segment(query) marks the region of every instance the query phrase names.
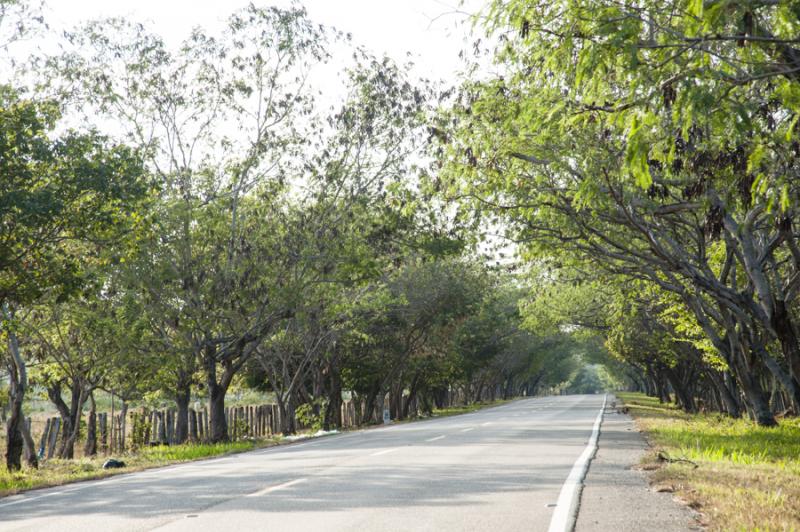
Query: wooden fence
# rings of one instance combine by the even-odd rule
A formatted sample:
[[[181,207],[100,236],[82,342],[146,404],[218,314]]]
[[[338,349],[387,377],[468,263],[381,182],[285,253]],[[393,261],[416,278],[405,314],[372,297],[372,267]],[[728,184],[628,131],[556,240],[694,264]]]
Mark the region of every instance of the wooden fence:
[[[171,445],[177,443],[177,413],[175,409],[156,409],[139,408],[128,411],[125,416],[116,412],[113,417],[107,412],[96,413],[98,453],[114,454],[141,447],[157,445]],[[280,411],[276,403],[229,407],[224,410],[228,429],[228,437],[232,440],[253,439],[269,437],[279,434],[281,425]],[[63,425],[60,417],[51,417],[44,420],[37,420],[32,425],[30,417],[27,421],[38,444],[37,452],[41,460],[54,457],[63,435]],[[188,440],[197,443],[207,441],[209,433],[209,417],[207,408],[188,410]],[[360,422],[355,401],[345,401],[342,405],[342,428],[356,427]],[[87,431],[82,429],[81,433],[84,439]],[[88,423],[89,414],[85,414]]]
[[[104,454],[117,454],[126,450],[155,445],[171,445],[177,443],[177,414],[175,409],[157,409],[137,408],[124,414],[116,413],[112,416],[106,412],[96,413],[97,452]],[[229,439],[234,440],[270,437],[279,434],[281,425],[280,410],[276,404],[255,405],[228,407],[225,411]],[[63,425],[59,416],[45,419],[26,420],[38,447],[36,451],[42,460],[54,457],[63,435]],[[383,401],[377,400],[372,412],[367,412],[363,398],[354,398],[343,402],[341,408],[342,428],[352,428],[362,424],[381,421],[383,410],[390,406],[388,393]],[[207,408],[188,410],[188,441],[198,443],[207,441],[209,433],[209,419]],[[462,404],[465,398],[463,391],[451,390],[444,399],[446,405]],[[409,413],[412,417],[418,413],[418,405],[415,399],[410,405]],[[81,433],[85,439],[86,430],[81,429]],[[85,419],[88,424],[89,413]],[[78,445],[75,450],[80,453]]]

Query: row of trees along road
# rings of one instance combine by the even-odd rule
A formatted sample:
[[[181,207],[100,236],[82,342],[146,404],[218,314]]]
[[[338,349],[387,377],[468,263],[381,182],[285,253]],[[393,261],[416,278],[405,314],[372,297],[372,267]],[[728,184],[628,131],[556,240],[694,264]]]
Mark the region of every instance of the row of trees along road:
[[[275,395],[285,433],[294,432],[297,407],[308,404],[330,428],[340,424],[342,391],[350,391],[364,399],[366,419],[391,391],[393,417],[407,417],[411,402],[430,412],[457,385],[470,400],[535,392],[568,379],[577,364],[575,345],[559,330],[544,336],[525,331],[518,303],[525,293],[525,282],[479,261],[470,227],[453,216],[453,209],[420,191],[431,161],[427,120],[432,110],[432,91],[423,81],[412,85],[401,67],[351,46],[346,37],[309,21],[303,9],[247,8],[233,14],[219,35],[196,29],[178,48],[171,48],[140,24],[117,19],[90,22],[61,36],[53,36],[26,2],[0,0],[4,67],[14,74],[0,86],[0,291],[4,376],[10,382],[6,464],[12,470],[37,461],[22,407],[31,382],[44,389],[62,419],[64,429],[57,456],[70,459],[81,436],[81,418],[86,406],[94,413],[96,391],[108,391],[128,405],[158,390],[175,400],[178,442],[186,441],[191,397],[208,398],[210,442],[226,440],[225,397],[231,385],[250,385]],[[313,74],[338,50],[354,58],[342,77],[347,88],[344,100],[325,112],[314,89]],[[59,42],[58,53],[36,52],[23,64],[10,61],[22,35],[27,46],[43,37]]]
[[[800,341],[799,337],[800,249],[798,245],[798,144],[796,127],[800,113],[800,50],[797,46],[800,11],[797,2],[676,0],[627,3],[604,0],[577,1],[506,0],[491,2],[481,20],[492,44],[493,75],[467,83],[441,118],[439,131],[448,170],[435,185],[472,205],[482,214],[500,215],[511,224],[510,235],[523,243],[533,262],[550,265],[557,274],[545,275],[555,291],[578,290],[584,293],[561,318],[570,325],[595,302],[599,303],[589,325],[607,336],[612,353],[627,364],[633,379],[663,398],[671,387],[685,410],[697,410],[699,400],[737,417],[746,410],[761,426],[775,425],[775,410],[800,412]]]

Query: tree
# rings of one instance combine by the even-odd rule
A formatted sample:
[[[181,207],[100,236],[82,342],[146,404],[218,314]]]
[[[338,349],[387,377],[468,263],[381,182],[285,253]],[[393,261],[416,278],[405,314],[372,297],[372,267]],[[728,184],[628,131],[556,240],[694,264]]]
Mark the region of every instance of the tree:
[[[0,171],[3,178],[0,187],[0,217],[3,221],[0,233],[0,303],[3,309],[3,339],[8,345],[8,356],[5,360],[11,379],[11,415],[7,428],[7,468],[19,470],[23,435],[29,449],[33,449],[32,441],[23,429],[22,403],[28,383],[26,363],[19,346],[16,312],[45,295],[64,302],[81,287],[86,271],[84,266],[86,245],[101,245],[113,241],[135,213],[138,199],[144,192],[143,169],[135,152],[124,146],[111,144],[98,134],[68,132],[52,140],[49,135],[57,125],[59,113],[55,103],[39,103],[23,99],[11,88],[5,86],[0,88]]]
[[[679,296],[737,376],[760,424],[774,424],[758,384],[759,367],[766,366],[794,402],[798,401],[797,345],[793,314],[796,235],[792,231],[794,185],[780,176],[791,175],[795,158],[792,144],[794,75],[784,62],[794,53],[783,32],[797,24],[797,16],[778,5],[712,2],[702,9],[698,3],[672,2],[625,6],[599,0],[591,3],[495,2],[489,10],[487,26],[501,38],[496,57],[503,78],[468,84],[456,109],[460,124],[451,144],[451,158],[469,177],[459,193],[506,215],[537,254],[564,247],[581,262],[598,261],[609,273],[645,280]],[[780,350],[778,363],[773,365],[775,345]]]
[[[209,395],[211,441],[227,439],[224,411],[224,396],[234,377],[286,310],[271,307],[274,293],[264,289],[281,276],[277,269],[285,255],[268,265],[265,258],[276,256],[274,246],[257,260],[250,235],[262,235],[257,224],[269,211],[244,205],[260,193],[268,209],[277,206],[274,196],[279,195],[293,157],[303,146],[312,106],[307,77],[310,68],[325,59],[326,31],[308,21],[303,10],[249,7],[230,16],[226,29],[216,38],[197,29],[177,52],[168,50],[158,36],[147,33],[142,26],[115,20],[96,22],[70,35],[73,50],[48,62],[46,67],[59,73],[46,89],[66,93],[84,103],[84,110],[117,120],[126,138],[146,151],[150,168],[162,183],[162,227],[166,231],[155,239],[160,246],[150,249],[150,261],[156,261],[157,278],[146,278],[142,291],[162,288],[163,294],[149,298],[155,304],[173,307],[151,313],[165,319],[154,327],[173,348],[170,352],[182,358],[186,352],[199,363]],[[175,394],[181,411],[191,379],[178,378]],[[178,364],[185,377],[191,373],[191,364]],[[267,236],[276,246],[280,235]]]

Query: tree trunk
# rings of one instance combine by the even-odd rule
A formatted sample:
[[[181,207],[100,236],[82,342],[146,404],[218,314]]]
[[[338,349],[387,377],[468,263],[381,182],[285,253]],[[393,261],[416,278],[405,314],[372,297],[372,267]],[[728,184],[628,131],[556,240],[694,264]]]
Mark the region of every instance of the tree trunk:
[[[402,400],[404,388],[403,384],[399,382],[396,386],[390,387],[389,407],[391,419],[397,420],[402,419]]]
[[[800,413],[800,387],[794,377],[786,372],[774,358],[770,356],[768,352],[762,346],[759,350],[765,365],[770,371],[776,380],[788,394],[791,399],[793,405],[796,412]]]
[[[684,411],[688,413],[696,413],[697,409],[692,395],[688,392],[687,388],[683,383],[678,372],[671,368],[665,368],[663,372],[675,392],[676,400]]]
[[[289,394],[286,396],[277,400],[280,413],[280,423],[281,431],[284,435],[295,434],[297,429],[296,420],[296,401],[293,394]]]
[[[20,425],[24,423],[24,418],[22,410],[22,404],[23,394],[19,392],[19,384],[13,370],[9,372],[12,374],[11,381],[11,386],[9,390],[9,399],[10,415],[6,425],[6,440],[7,444],[6,455],[6,466],[9,471],[17,471],[21,469],[21,462],[24,443]]]
[[[430,398],[428,394],[425,394],[421,396],[422,402],[422,411],[427,415],[432,415],[433,407],[433,403]]]
[[[69,406],[65,403],[62,397],[62,380],[48,383],[47,389],[47,393],[50,400],[57,409],[61,418],[62,426],[61,440],[56,455],[59,458],[72,458],[73,453],[68,444],[73,432],[75,421],[73,411],[77,402],[76,394],[78,393],[74,381],[70,389],[71,393],[71,405]]]
[[[209,442],[214,443],[225,442],[229,440],[227,422],[225,416],[225,391],[215,381],[213,384],[209,383],[209,431],[208,438]]]
[[[777,422],[769,406],[768,400],[761,386],[755,378],[751,378],[747,383],[742,382],[742,388],[747,398],[755,421],[759,426],[770,427],[777,426]]]
[[[8,339],[10,358],[8,363],[9,375],[9,381],[10,417],[7,423],[7,440],[6,463],[9,471],[15,471],[21,469],[21,459],[23,450],[25,446],[32,450],[26,457],[26,461],[31,467],[38,468],[38,460],[35,450],[35,445],[26,424],[22,409],[24,397],[27,387],[27,369],[21,355],[17,338],[13,331],[8,331]],[[7,305],[4,305],[3,310],[5,316],[10,319],[11,315]]]
[[[365,406],[362,418],[362,423],[370,423],[374,422],[374,413],[377,400],[380,390],[377,386],[368,392],[367,397],[365,402]]]
[[[342,416],[341,412],[342,406],[342,388],[341,377],[338,370],[335,357],[334,357],[329,366],[329,381],[330,387],[328,391],[328,402],[326,408],[323,425],[324,430],[328,431],[334,428],[338,428],[342,426]]]
[[[401,419],[406,419],[409,415],[409,408],[412,402],[416,397],[420,379],[420,375],[417,373],[414,377],[410,386],[409,395],[402,402]]]
[[[68,407],[61,397],[61,384],[57,383],[48,387],[48,395],[59,411],[62,418],[63,427],[62,440],[57,455],[61,459],[72,459],[74,456],[74,446],[79,437],[80,429],[80,418],[83,406],[87,397],[87,392],[80,382],[74,380],[70,386],[71,396],[70,406]]]
[[[217,443],[229,441],[228,424],[225,418],[225,398],[227,391],[237,370],[230,361],[222,361],[223,372],[218,381],[217,376],[217,369],[216,348],[212,345],[205,348],[203,354],[203,367],[205,374],[209,397],[209,421],[208,442]]]
[[[773,306],[771,320],[771,325],[775,332],[780,342],[785,357],[789,364],[790,372],[795,382],[800,382],[800,341],[788,311],[785,301],[779,300],[775,300]],[[788,393],[795,393],[791,388]]]
[[[747,367],[741,368],[742,364],[740,360],[736,372],[740,386],[752,415],[753,419],[758,425],[767,427],[776,426],[777,423],[769,406],[768,399],[757,377]],[[736,357],[737,360],[742,357]]]
[[[478,403],[482,400],[483,390],[484,390],[485,382],[482,378],[476,387],[475,394],[474,392],[473,402]]]
[[[730,390],[725,384],[724,379],[713,369],[707,372],[709,379],[715,387],[728,415],[734,418],[738,418],[741,417],[741,412],[738,404]]]
[[[175,401],[177,410],[174,439],[176,444],[183,444],[188,440],[189,420],[189,405],[191,392],[190,385],[186,384],[187,385],[179,387],[176,391]]]

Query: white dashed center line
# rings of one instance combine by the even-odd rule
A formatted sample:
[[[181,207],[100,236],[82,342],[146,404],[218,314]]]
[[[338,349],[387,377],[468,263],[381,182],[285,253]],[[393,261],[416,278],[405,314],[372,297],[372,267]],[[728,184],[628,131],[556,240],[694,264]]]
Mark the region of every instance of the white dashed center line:
[[[260,496],[289,487],[296,484],[303,482],[307,480],[307,478],[300,478],[281,484],[274,486],[269,487],[259,491],[246,495],[249,497],[255,497]]]
[[[400,449],[399,447],[397,448],[387,449],[373,453],[369,456],[379,456],[394,452]]]

